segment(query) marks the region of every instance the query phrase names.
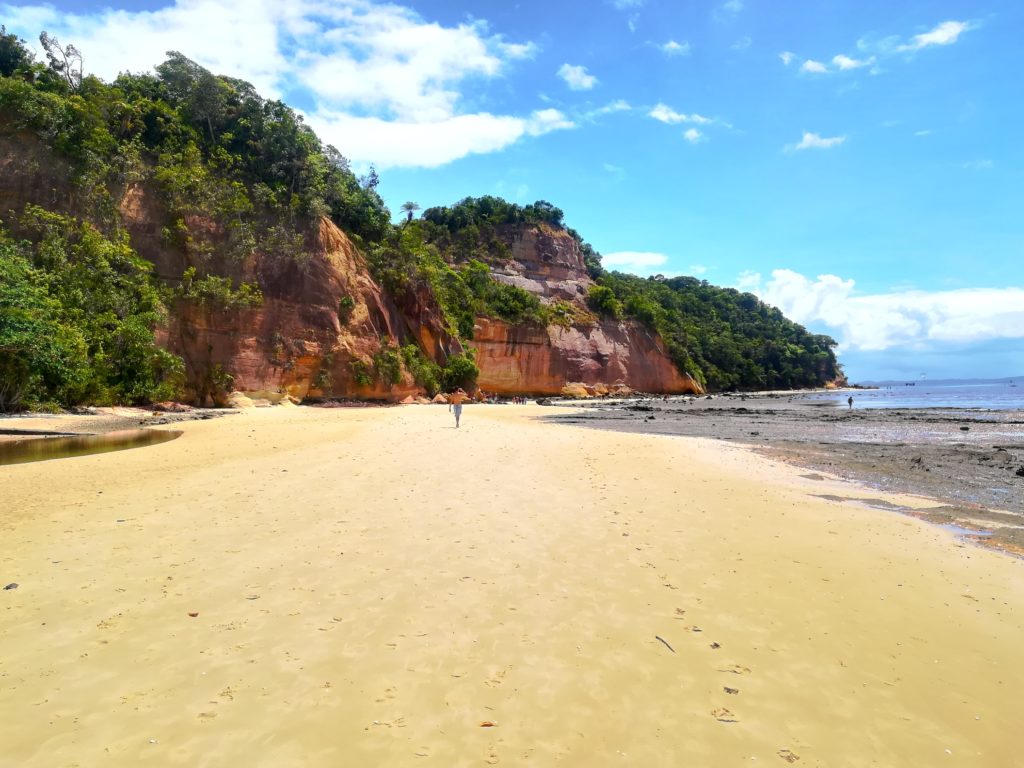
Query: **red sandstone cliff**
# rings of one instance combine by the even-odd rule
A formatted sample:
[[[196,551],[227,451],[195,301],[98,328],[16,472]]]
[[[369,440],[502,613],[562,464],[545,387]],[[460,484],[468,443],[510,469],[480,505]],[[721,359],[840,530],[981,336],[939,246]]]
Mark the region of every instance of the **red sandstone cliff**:
[[[586,391],[598,394],[626,390],[675,394],[701,391],[694,380],[678,372],[665,352],[660,338],[636,323],[607,321],[589,325],[511,326],[503,321],[480,318],[476,326],[473,346],[478,350],[477,362],[481,370],[478,385],[486,391],[507,394],[557,395],[573,389],[572,384],[583,384]]]
[[[600,321],[586,310],[587,291],[593,284],[576,240],[566,232],[543,225],[520,225],[504,227],[501,234],[509,247],[509,259],[490,263],[493,278],[536,294],[543,302],[568,301],[583,310],[579,314],[593,319],[568,326],[510,325],[499,320],[479,318],[471,345],[478,350],[477,361],[481,371],[478,385],[486,391],[506,394],[601,393],[625,389],[661,393],[702,392],[698,382],[675,369],[659,336],[635,321]]]
[[[325,218],[306,238],[301,258],[258,249],[237,263],[219,265],[221,273],[259,285],[265,299],[257,309],[224,311],[178,299],[166,328],[159,329],[158,340],[184,359],[191,394],[197,401],[224,400],[228,388],[263,398],[350,397],[397,400],[420,391],[408,375],[391,388],[377,381],[361,387],[357,370],[372,370],[374,359],[385,345],[416,343],[428,357],[442,363],[461,346],[445,332],[440,310],[432,297],[413,290],[392,298],[373,280],[362,256],[345,234]],[[675,370],[658,337],[637,323],[590,320],[564,326],[513,325],[479,317],[471,346],[477,349],[481,388],[501,394],[557,394],[569,387],[578,391],[601,392],[625,388],[653,392],[700,392],[697,382]],[[585,308],[586,291],[592,284],[576,241],[565,232],[544,225],[505,226],[500,235],[508,246],[508,258],[490,264],[495,279],[527,289],[546,302],[567,301],[580,308],[579,317],[592,317]],[[31,134],[0,131],[0,211],[20,211],[29,203],[80,217],[93,217],[76,199],[69,169]],[[175,287],[188,266],[203,266],[201,256],[168,244],[161,234],[168,217],[159,196],[144,184],[131,184],[116,194],[121,221],[135,249],[153,264],[159,279]],[[207,220],[185,217],[188,230],[216,240],[223,235]]]

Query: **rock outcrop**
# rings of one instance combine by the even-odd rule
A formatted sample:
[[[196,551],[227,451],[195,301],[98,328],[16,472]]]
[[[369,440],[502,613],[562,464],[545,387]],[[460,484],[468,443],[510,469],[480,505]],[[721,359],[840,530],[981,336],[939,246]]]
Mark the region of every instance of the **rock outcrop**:
[[[478,317],[471,346],[477,350],[477,363],[481,370],[479,385],[486,391],[501,394],[562,395],[569,384],[579,385],[580,391],[590,390],[590,395],[626,390],[663,393],[701,393],[700,383],[675,369],[659,336],[635,321],[602,321],[594,317],[591,322],[577,322],[568,326],[528,324],[513,326],[499,320]],[[491,262],[492,277],[535,294],[545,303],[564,301],[577,305],[585,317],[591,314],[586,309],[587,290],[593,285],[577,241],[566,232],[543,225],[509,225],[500,231],[509,248],[509,259]]]
[[[259,286],[264,301],[255,309],[224,310],[183,298],[176,299],[165,328],[158,329],[157,340],[185,360],[187,382],[193,401],[227,403],[233,391],[237,402],[290,402],[312,397],[352,397],[398,401],[424,393],[404,371],[395,385],[386,386],[375,370],[382,354],[413,342],[431,359],[441,364],[463,349],[446,331],[440,308],[428,291],[411,287],[401,296],[390,296],[372,278],[362,255],[346,235],[325,218],[314,230],[306,233],[301,256],[256,250],[237,263],[218,264],[215,271]],[[499,394],[558,395],[570,383],[597,394],[623,389],[668,393],[701,391],[697,382],[675,369],[658,337],[638,323],[599,321],[586,310],[587,290],[593,285],[577,241],[563,230],[542,224],[503,226],[498,235],[507,246],[506,257],[490,262],[493,278],[536,294],[544,303],[567,302],[579,308],[578,316],[594,318],[568,326],[513,325],[494,319],[478,318],[474,340],[482,389]],[[76,194],[70,167],[32,134],[0,124],[0,215],[19,214],[28,203],[86,219],[95,219]],[[203,259],[167,242],[164,229],[170,219],[161,196],[147,183],[129,183],[123,190],[112,190],[121,222],[134,248],[153,265],[159,280],[173,289],[190,266],[205,274]],[[185,216],[188,231],[215,242],[222,235],[211,221]]]
[[[585,302],[587,290],[593,283],[588,274],[578,242],[563,231],[555,230],[545,225],[509,225],[501,228],[500,234],[509,246],[510,259],[490,264],[494,279],[516,286],[547,299],[559,299],[572,302],[581,303]]]
[[[702,391],[699,384],[690,377],[679,373],[665,352],[660,338],[636,323],[607,321],[588,326],[530,325],[512,326],[502,321],[480,318],[476,326],[472,346],[477,349],[477,362],[481,371],[478,384],[486,391],[501,394],[559,395],[568,384],[588,385],[600,394],[627,389],[639,391],[677,394]]]
[[[412,338],[404,317],[370,276],[364,260],[347,236],[326,218],[321,220],[318,231],[309,239],[305,262],[275,259],[274,254],[256,254],[250,266],[265,296],[260,308],[230,312],[209,309],[179,301],[167,337],[168,347],[185,359],[190,381],[200,401],[226,388],[206,379],[220,371],[231,376],[230,387],[253,398],[274,400],[285,394],[297,400],[313,397],[355,397],[395,401],[422,392],[409,377],[388,388],[373,374],[374,360],[389,340],[401,346]]]

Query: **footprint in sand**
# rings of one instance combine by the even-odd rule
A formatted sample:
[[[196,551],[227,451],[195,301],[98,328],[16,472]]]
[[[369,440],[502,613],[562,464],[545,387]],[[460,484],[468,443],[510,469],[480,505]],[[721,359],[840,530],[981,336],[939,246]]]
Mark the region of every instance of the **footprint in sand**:
[[[718,669],[719,672],[730,673],[740,675],[748,674],[752,671],[748,668],[737,664],[734,664],[727,667]]]
[[[382,697],[375,700],[378,703],[382,703],[388,700],[396,698],[397,690],[393,687],[386,688]]]
[[[794,763],[800,760],[800,757],[789,749],[782,749],[777,752],[778,756],[785,760],[786,762],[790,763]]]
[[[492,687],[496,687],[502,683],[510,668],[504,668],[499,671],[486,680],[485,681],[485,685]]]
[[[720,707],[711,711],[711,715],[717,720],[721,722],[730,723],[738,722],[734,714],[728,708]]]

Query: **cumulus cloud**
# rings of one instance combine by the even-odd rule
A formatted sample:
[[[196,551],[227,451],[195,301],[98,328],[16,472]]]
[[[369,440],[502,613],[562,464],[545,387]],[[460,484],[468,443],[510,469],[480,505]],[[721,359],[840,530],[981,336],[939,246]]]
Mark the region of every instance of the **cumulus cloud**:
[[[620,99],[600,107],[593,111],[593,114],[607,114],[631,110],[632,108],[628,101]]]
[[[894,347],[917,347],[940,343],[973,343],[996,339],[1024,338],[1024,287],[979,288],[932,292],[908,290],[881,294],[857,295],[854,280],[828,274],[820,275],[813,279],[791,270],[777,268],[765,282],[759,273],[743,273],[736,287],[752,292],[767,303],[777,307],[788,317],[804,325],[830,328],[843,348],[866,350],[883,350]]]
[[[909,43],[898,46],[897,50],[904,51],[916,51],[929,46],[943,46],[956,43],[962,33],[973,28],[971,22],[953,21],[944,21],[928,32],[913,36]]]
[[[162,9],[133,11],[104,8],[89,12],[60,12],[50,5],[0,5],[0,14],[10,30],[32,40],[42,28],[84,51],[87,72],[109,80],[123,70],[146,71],[162,61],[167,50],[177,50],[214,72],[248,80],[264,97],[306,100],[305,116],[325,141],[335,144],[357,165],[373,162],[380,166],[437,166],[472,153],[497,151],[522,138],[572,126],[568,119],[545,110],[533,114],[497,115],[464,109],[464,95],[475,82],[502,77],[516,61],[535,56],[538,47],[530,42],[512,42],[490,32],[484,21],[467,21],[450,27],[426,20],[410,8],[367,0],[289,0],[255,0],[242,4],[210,0],[172,0]]]
[[[833,57],[832,62],[840,71],[852,70],[872,65],[875,61],[874,57],[861,60],[856,59],[840,54]]]
[[[659,103],[648,113],[650,117],[667,124],[692,123],[705,125],[713,123],[713,119],[705,117],[696,113],[687,114],[677,112],[670,107],[662,103]]]
[[[348,157],[375,161],[380,167],[438,167],[468,155],[494,152],[503,149],[525,136],[539,136],[554,130],[570,128],[574,125],[557,110],[538,110],[527,118],[480,113],[452,116],[441,120],[412,122],[359,116],[325,110],[306,115],[307,121],[321,137],[337,136]]]
[[[701,131],[695,128],[690,128],[683,133],[684,138],[691,143],[697,143],[701,141],[703,137]]]
[[[592,122],[606,115],[631,111],[633,108],[627,101],[619,99],[581,113],[578,115],[578,119],[583,122]]]
[[[689,55],[691,48],[690,43],[686,41],[680,43],[674,40],[670,40],[663,44],[655,44],[659,49],[668,56],[682,56]]]
[[[669,260],[665,254],[654,252],[621,251],[602,255],[602,265],[610,269],[627,272],[644,276],[661,272],[657,268],[663,265]]]
[[[828,68],[824,63],[814,60],[809,59],[804,61],[800,68],[800,72],[817,73],[824,73],[828,72]]]
[[[800,151],[810,149],[828,149],[840,145],[845,142],[847,136],[823,137],[816,133],[810,132],[804,132],[801,141],[794,144],[786,145],[786,151]]]
[[[856,59],[843,54],[838,54],[832,58],[831,65],[812,59],[808,59],[803,62],[799,70],[804,73],[819,74],[826,74],[853,70],[874,65],[877,59],[873,56],[865,59]],[[792,53],[787,52],[779,55],[787,66],[795,58]]]
[[[565,63],[560,68],[557,73],[559,77],[563,79],[571,90],[589,90],[596,86],[598,79],[587,72],[586,67],[579,65],[572,65]]]
[[[879,58],[890,57],[899,54],[912,54],[924,48],[935,46],[946,46],[955,43],[964,32],[976,28],[977,24],[965,21],[946,21],[939,24],[931,31],[913,36],[908,42],[903,42],[901,37],[893,35],[879,38],[870,36],[861,38],[856,43],[858,50],[872,55],[859,59],[841,53],[831,57],[831,65],[814,59],[806,59],[798,70],[804,73],[821,74],[845,72],[871,66],[871,74],[876,75],[882,72],[878,64]],[[779,54],[786,67],[797,58],[794,53],[787,51]]]

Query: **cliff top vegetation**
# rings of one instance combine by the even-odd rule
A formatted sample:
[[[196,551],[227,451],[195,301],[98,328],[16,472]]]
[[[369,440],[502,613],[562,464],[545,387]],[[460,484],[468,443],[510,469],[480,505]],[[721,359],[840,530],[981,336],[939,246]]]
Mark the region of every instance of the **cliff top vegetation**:
[[[687,278],[647,279],[603,271],[598,253],[565,224],[562,210],[543,200],[523,207],[496,197],[467,198],[451,206],[428,208],[418,221],[411,218],[418,205],[406,203],[408,219],[396,225],[377,190],[379,179],[373,168],[359,177],[338,149],[322,143],[296,112],[280,101],[263,99],[248,82],[213,74],[175,51],[151,73],[124,73],[108,84],[83,72],[79,52],[43,33],[48,62],[37,61],[24,43],[0,27],[0,136],[33,136],[68,168],[59,198],[0,213],[0,259],[6,280],[0,300],[0,372],[6,385],[0,406],[149,401],[181,393],[182,361],[156,343],[155,332],[180,302],[199,302],[218,311],[242,311],[261,302],[265,286],[247,265],[256,252],[299,262],[308,257],[309,234],[322,216],[332,220],[363,250],[373,275],[398,302],[415,293],[438,308],[452,337],[470,343],[475,316],[487,315],[515,323],[580,323],[599,315],[610,320],[635,319],[661,334],[677,367],[713,388],[817,385],[838,373],[830,338],[810,334],[752,296]],[[579,246],[594,284],[588,310],[544,303],[531,293],[492,280],[486,263],[507,248],[502,232],[511,224],[566,232]],[[160,247],[181,255],[182,274],[168,283],[132,248],[118,205],[132,184],[154,189],[166,214],[159,233]]]

